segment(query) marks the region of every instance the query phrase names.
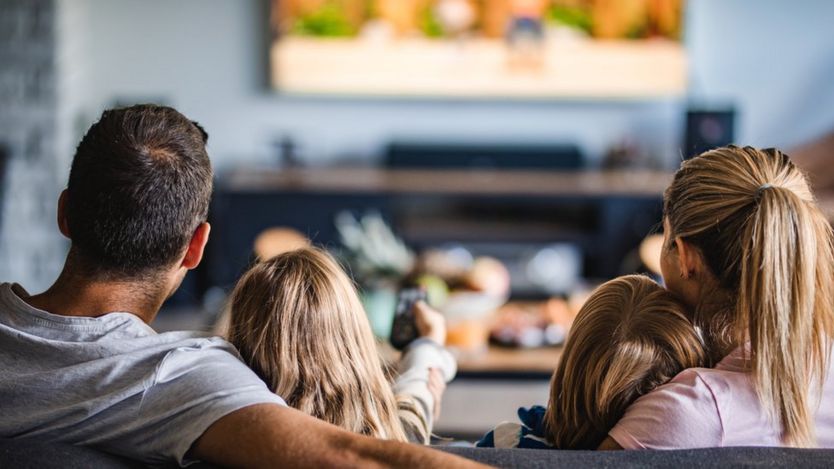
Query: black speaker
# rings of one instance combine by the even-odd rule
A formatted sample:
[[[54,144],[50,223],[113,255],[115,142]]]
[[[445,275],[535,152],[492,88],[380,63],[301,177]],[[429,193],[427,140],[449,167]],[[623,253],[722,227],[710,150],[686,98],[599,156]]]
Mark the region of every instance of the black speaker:
[[[734,134],[735,110],[731,108],[717,110],[699,110],[691,109],[687,111],[686,121],[685,138],[683,149],[683,156],[687,159],[698,155],[708,150],[734,143]]]

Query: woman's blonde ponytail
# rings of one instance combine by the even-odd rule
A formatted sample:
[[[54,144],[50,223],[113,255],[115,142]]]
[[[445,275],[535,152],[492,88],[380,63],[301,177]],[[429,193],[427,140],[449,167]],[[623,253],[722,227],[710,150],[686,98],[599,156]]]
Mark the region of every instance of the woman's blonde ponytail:
[[[785,445],[804,447],[815,446],[814,415],[829,363],[834,327],[833,264],[831,226],[816,205],[804,175],[779,150],[729,146],[711,151],[685,162],[666,194],[665,213],[673,237],[684,239],[698,248],[724,297],[733,298],[728,307],[730,321],[716,315],[697,318],[709,337],[733,337],[736,346],[744,347],[761,404],[774,421],[781,423]]]
[[[815,330],[815,300],[818,254],[817,232],[808,205],[789,189],[768,184],[757,190],[756,204],[742,234],[741,271],[737,305],[738,337],[740,344],[749,343],[751,364],[757,391],[763,406],[774,421],[782,423],[784,443],[794,446],[812,446],[814,442],[813,412],[809,404],[813,370],[820,369],[821,350],[813,350],[821,344],[818,339],[820,331]]]

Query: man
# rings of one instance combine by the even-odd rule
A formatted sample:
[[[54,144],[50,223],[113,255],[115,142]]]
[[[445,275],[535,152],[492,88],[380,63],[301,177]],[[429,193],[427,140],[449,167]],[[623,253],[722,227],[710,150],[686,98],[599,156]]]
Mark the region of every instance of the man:
[[[417,446],[382,441],[346,432],[289,408],[243,365],[234,349],[224,341],[183,332],[157,334],[149,327],[164,300],[174,292],[188,271],[199,265],[211,229],[206,221],[212,185],[212,172],[205,148],[206,133],[172,108],[144,105],[104,112],[78,145],[67,186],[59,199],[58,226],[72,242],[62,274],[46,292],[31,296],[17,284],[0,284],[0,438],[30,438],[91,446],[148,463],[187,462],[197,459],[230,466],[465,466],[475,463]]]

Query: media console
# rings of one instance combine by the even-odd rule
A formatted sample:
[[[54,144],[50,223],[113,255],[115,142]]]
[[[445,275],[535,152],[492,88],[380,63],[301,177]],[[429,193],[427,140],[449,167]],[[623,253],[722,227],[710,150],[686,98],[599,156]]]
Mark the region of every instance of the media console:
[[[333,219],[340,211],[348,210],[356,213],[379,212],[411,246],[418,248],[446,243],[458,243],[511,252],[516,249],[553,243],[571,243],[582,252],[584,277],[606,278],[620,274],[624,259],[660,223],[663,191],[671,180],[671,173],[652,171],[571,171],[335,168],[325,169],[248,169],[234,170],[221,175],[217,183],[211,214],[214,227],[209,247],[205,280],[211,286],[231,287],[250,262],[253,242],[259,233],[270,227],[281,226],[297,229],[322,246],[337,246],[339,242]]]

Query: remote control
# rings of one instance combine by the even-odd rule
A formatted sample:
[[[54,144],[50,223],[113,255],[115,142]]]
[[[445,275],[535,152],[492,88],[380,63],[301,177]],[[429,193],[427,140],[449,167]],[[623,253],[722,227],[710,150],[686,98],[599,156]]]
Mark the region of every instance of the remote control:
[[[413,312],[414,305],[419,301],[425,301],[427,297],[426,292],[419,288],[407,288],[400,291],[393,321],[390,337],[390,341],[393,347],[398,350],[402,350],[410,343],[419,336]]]

